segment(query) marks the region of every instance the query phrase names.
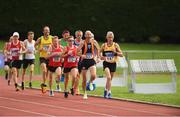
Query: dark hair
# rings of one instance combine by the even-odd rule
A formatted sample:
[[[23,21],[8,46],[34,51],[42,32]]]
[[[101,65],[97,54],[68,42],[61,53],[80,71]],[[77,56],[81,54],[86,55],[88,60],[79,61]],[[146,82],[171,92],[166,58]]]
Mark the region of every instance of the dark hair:
[[[32,31],[28,31],[28,35],[34,34],[34,32]]]
[[[70,31],[66,30],[65,29],[62,33],[63,36],[65,33],[69,33],[70,35]]]
[[[56,38],[58,39],[58,36],[53,36],[53,39],[57,39]]]

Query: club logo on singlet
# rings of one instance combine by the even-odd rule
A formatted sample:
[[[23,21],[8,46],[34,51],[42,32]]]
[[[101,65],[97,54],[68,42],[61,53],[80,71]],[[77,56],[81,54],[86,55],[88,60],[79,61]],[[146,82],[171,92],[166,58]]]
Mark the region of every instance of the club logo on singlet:
[[[43,49],[46,51],[48,51],[49,45],[43,44]]]
[[[19,48],[12,48],[11,51],[11,55],[14,56],[19,56]]]
[[[60,62],[60,56],[54,56],[53,58],[53,62]]]
[[[89,50],[91,48],[91,44],[89,44],[87,46]]]
[[[34,50],[34,46],[29,46],[28,49],[29,52],[33,52]]]
[[[86,59],[92,59],[92,53],[86,53]]]
[[[72,56],[69,56],[68,58],[68,62],[74,62],[72,63],[76,62],[76,57]]]

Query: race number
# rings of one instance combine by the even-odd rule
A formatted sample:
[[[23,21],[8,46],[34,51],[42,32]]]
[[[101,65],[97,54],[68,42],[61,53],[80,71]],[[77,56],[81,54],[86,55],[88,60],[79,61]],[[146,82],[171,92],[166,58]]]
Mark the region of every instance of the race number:
[[[92,59],[92,53],[86,53],[86,59]]]
[[[28,46],[28,51],[32,53],[34,52],[34,48],[35,47],[31,46],[29,48]]]
[[[76,62],[76,57],[71,56],[69,57],[68,58],[68,62]]]
[[[55,56],[54,58],[53,56],[53,62],[60,62],[60,57],[59,56]]]
[[[106,60],[108,61],[112,61],[114,57],[114,53],[110,52],[106,53]]]
[[[46,51],[48,51],[49,46],[47,45],[43,45],[43,49]]]
[[[11,55],[14,56],[19,56],[19,49],[15,49],[11,51]]]

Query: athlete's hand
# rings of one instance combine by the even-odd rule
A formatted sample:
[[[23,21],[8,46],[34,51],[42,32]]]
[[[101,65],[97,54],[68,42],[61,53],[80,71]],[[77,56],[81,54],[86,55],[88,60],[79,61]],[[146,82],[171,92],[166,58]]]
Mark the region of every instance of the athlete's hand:
[[[32,51],[27,50],[26,54],[27,53],[28,54],[32,54]]]
[[[7,55],[11,55],[11,54],[8,50],[6,53]]]
[[[17,52],[18,56],[19,55],[23,53],[20,51]]]
[[[123,54],[121,53],[117,53],[118,56],[123,57]]]
[[[102,56],[101,59],[102,60],[106,60],[106,57]]]
[[[45,49],[42,48],[37,49],[39,50],[39,52],[43,51]]]
[[[72,51],[68,51],[68,55],[72,55],[73,54]]]
[[[84,59],[86,58],[86,55],[81,55],[81,58]]]
[[[54,55],[56,56],[60,56],[60,53],[59,52],[55,52]]]
[[[101,60],[98,58],[97,57],[96,63],[99,63]]]

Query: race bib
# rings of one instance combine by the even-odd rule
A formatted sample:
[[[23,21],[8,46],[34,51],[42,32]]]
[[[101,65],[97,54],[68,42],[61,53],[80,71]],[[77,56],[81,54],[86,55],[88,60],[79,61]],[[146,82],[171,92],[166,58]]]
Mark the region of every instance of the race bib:
[[[28,47],[28,51],[31,52],[35,51],[34,50],[34,48],[35,47],[32,46]]]
[[[53,56],[53,62],[60,62],[60,57],[59,56],[55,56],[54,58]]]
[[[86,53],[86,59],[92,59],[93,55],[92,57],[92,53]]]
[[[47,45],[43,45],[43,49],[46,51],[48,51],[49,46]]]
[[[68,62],[76,62],[76,57],[71,56],[69,57],[68,58]]]
[[[113,60],[114,56],[114,53],[110,52],[108,53],[106,53],[106,60],[109,61]]]
[[[11,54],[13,55],[11,56],[19,56],[19,50],[13,50]]]

